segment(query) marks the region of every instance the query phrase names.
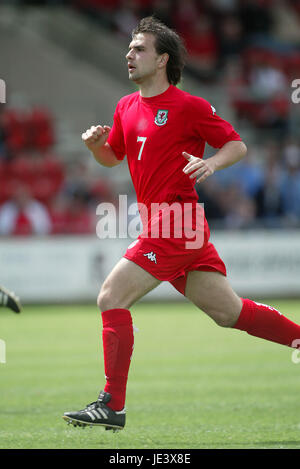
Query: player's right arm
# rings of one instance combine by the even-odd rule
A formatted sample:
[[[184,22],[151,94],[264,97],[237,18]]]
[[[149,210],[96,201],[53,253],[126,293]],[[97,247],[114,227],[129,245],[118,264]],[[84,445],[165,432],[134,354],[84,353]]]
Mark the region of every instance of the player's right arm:
[[[108,136],[111,129],[109,126],[103,126],[99,125],[97,126],[92,126],[88,129],[82,134],[82,139],[86,146],[92,153],[96,161],[100,164],[107,167],[112,167],[117,165],[122,162],[116,156],[113,150],[107,141]]]

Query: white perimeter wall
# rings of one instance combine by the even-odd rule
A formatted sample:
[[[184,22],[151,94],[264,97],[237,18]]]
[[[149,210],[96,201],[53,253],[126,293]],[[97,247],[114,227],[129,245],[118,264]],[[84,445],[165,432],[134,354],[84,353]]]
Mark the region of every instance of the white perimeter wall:
[[[38,302],[70,302],[95,301],[101,283],[132,241],[128,239],[114,240],[108,239],[100,240],[95,236],[74,237],[26,238],[0,239],[0,264],[1,268],[0,283],[15,291],[20,297],[23,303]],[[242,296],[261,297],[300,296],[300,233],[296,231],[269,232],[250,233],[217,233],[211,238],[227,266],[228,276],[235,290]],[[151,300],[176,300],[182,297],[168,283],[164,283],[144,298]]]

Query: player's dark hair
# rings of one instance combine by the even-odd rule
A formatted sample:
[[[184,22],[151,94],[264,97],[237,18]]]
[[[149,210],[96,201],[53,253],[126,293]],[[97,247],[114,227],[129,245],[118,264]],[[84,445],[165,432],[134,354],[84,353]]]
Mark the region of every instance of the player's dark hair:
[[[132,37],[133,37],[140,33],[149,33],[155,35],[155,46],[156,52],[160,55],[166,53],[169,55],[166,70],[169,83],[175,85],[180,82],[183,68],[184,68],[186,56],[186,49],[181,39],[178,34],[156,18],[151,15],[140,20],[139,24],[132,32]]]

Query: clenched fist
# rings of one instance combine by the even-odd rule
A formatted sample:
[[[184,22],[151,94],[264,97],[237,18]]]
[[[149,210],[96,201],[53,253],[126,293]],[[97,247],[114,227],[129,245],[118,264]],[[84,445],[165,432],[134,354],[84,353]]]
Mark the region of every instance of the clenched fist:
[[[106,126],[97,125],[99,126],[92,126],[82,134],[82,139],[89,150],[93,152],[105,144],[107,140],[109,133],[111,129],[110,127],[105,125]]]

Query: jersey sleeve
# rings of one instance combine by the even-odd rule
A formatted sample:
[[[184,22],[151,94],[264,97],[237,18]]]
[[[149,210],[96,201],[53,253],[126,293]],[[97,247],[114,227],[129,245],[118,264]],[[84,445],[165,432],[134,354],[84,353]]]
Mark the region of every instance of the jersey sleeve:
[[[197,135],[200,137],[211,146],[215,148],[221,148],[226,143],[230,141],[241,141],[241,137],[235,130],[231,124],[217,115],[216,111],[210,103],[202,98],[198,97],[194,97],[191,108],[191,116],[192,121],[190,122],[193,134]]]
[[[124,137],[122,125],[120,117],[120,104],[118,104],[115,111],[113,121],[113,125],[109,134],[108,140],[107,141],[111,147],[115,154],[118,160],[123,160],[126,152],[125,147]]]

